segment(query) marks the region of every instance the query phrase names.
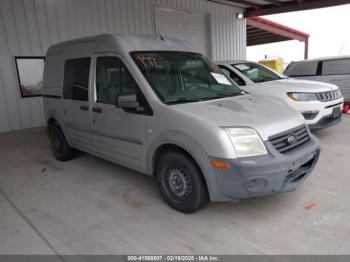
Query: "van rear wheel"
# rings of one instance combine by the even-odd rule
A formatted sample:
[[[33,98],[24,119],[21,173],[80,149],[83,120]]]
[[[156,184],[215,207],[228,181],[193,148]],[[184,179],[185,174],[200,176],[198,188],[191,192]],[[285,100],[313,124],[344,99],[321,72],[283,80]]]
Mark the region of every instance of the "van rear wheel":
[[[180,152],[169,152],[161,156],[156,167],[156,182],[163,198],[169,205],[180,212],[189,213],[195,212],[206,205],[209,200],[209,196],[206,185],[200,170],[194,161],[188,156]]]
[[[66,161],[72,159],[74,156],[74,149],[69,146],[63,133],[59,126],[56,124],[50,128],[50,138],[51,148],[54,155],[57,160],[62,161]]]

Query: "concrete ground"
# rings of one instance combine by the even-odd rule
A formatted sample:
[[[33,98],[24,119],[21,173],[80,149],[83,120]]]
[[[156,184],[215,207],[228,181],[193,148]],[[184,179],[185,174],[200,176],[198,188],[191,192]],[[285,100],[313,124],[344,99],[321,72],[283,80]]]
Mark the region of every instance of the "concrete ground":
[[[344,116],[342,123],[335,127],[317,132],[316,135],[321,139],[322,149],[320,160],[314,172],[309,178],[297,191],[234,203],[211,203],[203,210],[195,214],[187,215],[172,210],[162,201],[151,178],[100,159],[84,154],[71,161],[63,163],[56,161],[51,154],[48,137],[41,128],[8,133],[0,135],[0,254],[170,254],[350,254],[350,116]]]

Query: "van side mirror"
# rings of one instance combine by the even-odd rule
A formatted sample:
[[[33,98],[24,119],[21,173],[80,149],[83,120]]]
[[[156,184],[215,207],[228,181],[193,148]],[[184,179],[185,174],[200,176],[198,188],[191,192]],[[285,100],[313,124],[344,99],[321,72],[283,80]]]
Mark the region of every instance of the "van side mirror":
[[[130,95],[120,95],[117,97],[116,106],[123,109],[130,110],[142,111],[144,109],[140,107],[140,104],[135,93]]]

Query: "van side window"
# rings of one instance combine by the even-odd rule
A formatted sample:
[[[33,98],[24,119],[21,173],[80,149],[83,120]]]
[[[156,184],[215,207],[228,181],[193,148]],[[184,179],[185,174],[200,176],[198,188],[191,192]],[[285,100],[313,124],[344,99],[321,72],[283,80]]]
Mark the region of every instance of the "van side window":
[[[350,74],[350,59],[338,59],[334,60],[328,60],[323,62],[322,71],[322,75],[343,75]]]
[[[123,95],[136,94],[138,89],[137,83],[135,81],[130,73],[125,66],[121,63],[121,69],[120,67],[121,77],[121,86],[120,94]]]
[[[136,94],[139,95],[139,88],[137,84],[133,78],[131,74],[125,66],[120,59],[110,56],[104,57],[98,57],[96,67],[96,87],[97,103],[101,103],[115,105],[116,103],[117,96],[122,95]]]
[[[226,75],[231,78],[234,82],[240,86],[246,86],[246,84],[244,80],[234,72],[228,68],[224,66],[220,65],[219,66],[220,68],[225,74]]]
[[[120,59],[110,56],[104,57],[97,57],[96,74],[96,86],[97,102],[99,103],[110,104],[115,105],[117,96],[120,95],[132,94],[136,94],[138,87],[136,83],[132,77],[130,73]]]
[[[310,61],[305,62],[299,62],[301,63],[296,62],[292,62],[288,67],[285,72],[287,75],[292,77],[295,76],[315,76],[317,72],[318,62],[318,61]]]
[[[80,58],[76,59],[70,59],[65,61],[64,76],[63,91],[63,95],[64,99],[68,99],[84,101],[88,101],[89,85],[90,58]]]
[[[108,56],[110,57],[97,57],[96,74],[96,88],[97,102],[107,104],[116,104],[116,97],[120,94],[120,90],[121,70],[120,72],[121,61],[117,58]]]

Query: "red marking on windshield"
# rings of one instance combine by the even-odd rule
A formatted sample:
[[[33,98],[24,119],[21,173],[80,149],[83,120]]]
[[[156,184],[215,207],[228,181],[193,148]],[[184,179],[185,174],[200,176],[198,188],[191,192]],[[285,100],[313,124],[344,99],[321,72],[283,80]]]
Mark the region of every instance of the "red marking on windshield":
[[[137,58],[139,61],[140,62],[144,65],[145,68],[147,68],[147,66],[145,62],[145,57],[142,55],[138,55]]]
[[[156,57],[152,56],[149,56],[145,57],[144,55],[138,55],[137,58],[140,63],[142,63],[145,68],[148,68],[148,66],[158,68],[163,68],[163,66],[159,65],[157,62]]]

